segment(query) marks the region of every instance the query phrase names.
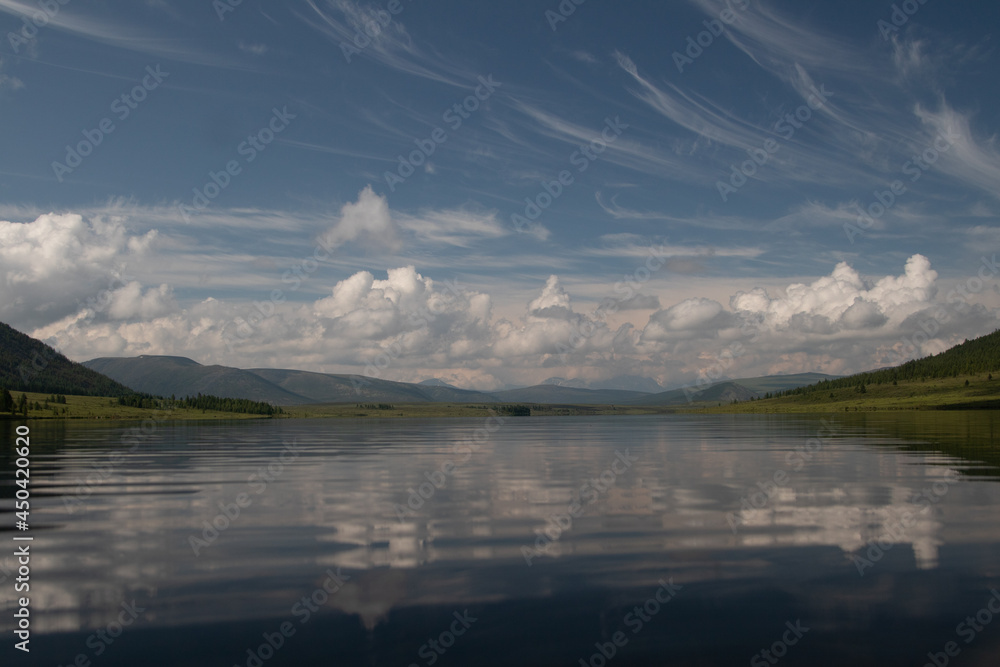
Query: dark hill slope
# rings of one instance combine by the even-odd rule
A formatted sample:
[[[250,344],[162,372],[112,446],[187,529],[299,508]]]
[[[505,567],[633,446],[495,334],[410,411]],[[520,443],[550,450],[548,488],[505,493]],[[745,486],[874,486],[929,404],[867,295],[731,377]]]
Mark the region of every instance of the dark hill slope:
[[[54,394],[105,396],[120,396],[133,393],[130,388],[81,364],[71,361],[48,345],[16,330],[0,322],[0,386],[12,391],[25,391]]]
[[[409,403],[434,402],[475,403],[495,402],[495,398],[488,394],[451,387],[446,385],[434,386],[398,382],[354,375],[327,374],[297,370],[275,369],[252,369],[251,372],[287,390],[308,398],[314,403],[388,402]]]
[[[872,384],[887,384],[935,378],[943,378],[1000,372],[1000,330],[986,335],[964,342],[936,355],[909,361],[899,366],[864,372],[832,380],[827,380],[798,389],[787,391],[783,393],[808,393],[814,391],[826,391]]]

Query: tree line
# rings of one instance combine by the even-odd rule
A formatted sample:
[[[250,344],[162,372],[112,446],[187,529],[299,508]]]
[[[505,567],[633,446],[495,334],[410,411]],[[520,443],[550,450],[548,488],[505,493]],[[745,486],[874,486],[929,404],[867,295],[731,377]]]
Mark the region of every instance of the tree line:
[[[186,408],[245,414],[252,414],[272,416],[284,414],[282,408],[263,401],[254,401],[250,399],[234,398],[226,398],[198,393],[196,396],[189,396],[178,399],[173,395],[169,399],[144,393],[136,393],[118,397],[119,405],[123,406],[152,409]]]
[[[0,413],[9,413],[13,415],[20,415],[27,416],[29,406],[29,402],[26,394],[22,393],[19,398],[15,399],[8,389],[2,388],[0,391]]]

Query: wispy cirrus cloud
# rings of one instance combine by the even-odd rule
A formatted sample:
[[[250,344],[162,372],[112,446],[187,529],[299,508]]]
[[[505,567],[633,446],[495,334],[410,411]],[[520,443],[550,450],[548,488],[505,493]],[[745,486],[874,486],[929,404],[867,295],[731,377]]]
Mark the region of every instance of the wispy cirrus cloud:
[[[47,20],[42,29],[60,31],[103,45],[167,60],[222,69],[241,70],[251,70],[246,64],[227,55],[197,46],[190,36],[179,31],[173,36],[167,35],[163,25],[155,31],[133,22],[123,20],[108,8],[102,12],[88,7],[86,11],[71,4],[59,5],[59,12],[46,11]],[[0,0],[0,11],[18,18],[29,17],[40,12],[37,3],[20,0]],[[34,36],[27,41],[34,43]]]
[[[381,7],[352,0],[326,0],[321,7],[315,0],[306,0],[310,12],[293,11],[297,17],[307,25],[325,35],[341,52],[348,64],[355,58],[368,57],[388,67],[413,76],[456,87],[466,86],[477,75],[456,66],[446,58],[428,52],[427,48],[418,46],[409,33],[403,20],[405,15],[391,15]],[[358,35],[362,38],[361,44],[354,43]]]

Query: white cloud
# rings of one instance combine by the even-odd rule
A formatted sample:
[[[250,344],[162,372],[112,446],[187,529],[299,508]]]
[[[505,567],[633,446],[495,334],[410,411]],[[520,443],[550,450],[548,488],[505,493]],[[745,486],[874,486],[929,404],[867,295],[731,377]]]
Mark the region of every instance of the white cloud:
[[[171,289],[167,285],[163,284],[158,287],[144,290],[139,282],[132,281],[111,293],[111,302],[108,309],[108,316],[114,319],[123,320],[136,318],[145,319],[153,319],[177,310],[177,305]]]
[[[850,328],[890,318],[898,323],[917,310],[928,305],[935,294],[934,283],[938,275],[930,266],[929,260],[921,255],[915,255],[907,261],[904,276],[885,276],[869,288],[856,271],[845,262],[839,263],[830,275],[818,279],[809,285],[794,284],[787,287],[783,296],[772,298],[762,289],[740,292],[732,297],[730,304],[734,311],[761,316],[768,329],[779,330],[816,323],[813,318],[820,317],[831,323],[840,322]]]
[[[846,263],[837,264],[829,275],[777,289],[754,288],[732,295],[729,310],[716,300],[692,296],[652,313],[644,327],[625,321],[613,328],[598,315],[576,312],[571,294],[554,274],[525,302],[520,317],[494,317],[492,295],[422,275],[414,266],[393,267],[382,278],[363,270],[335,283],[325,295],[309,303],[204,300],[179,306],[168,285],[148,289],[132,279],[108,291],[103,307],[73,310],[32,331],[78,360],[107,355],[165,354],[190,356],[200,362],[249,367],[283,367],[336,372],[359,372],[382,358],[380,377],[410,381],[439,376],[462,386],[494,389],[506,384],[533,384],[552,375],[600,380],[639,370],[666,385],[692,381],[736,341],[743,350],[725,369],[730,377],[801,371],[852,372],[900,361],[901,348],[942,303],[936,299],[936,274],[926,257],[913,255],[901,274],[865,279]],[[913,353],[932,353],[996,326],[996,312],[978,305],[925,338]],[[57,221],[80,235],[115,232],[69,219]],[[625,305],[648,310],[660,304],[652,285],[640,303]],[[117,236],[119,252],[127,252],[127,235]],[[753,333],[739,327],[744,322],[758,322]],[[97,253],[92,261],[110,257]]]
[[[643,341],[664,341],[707,336],[715,336],[720,328],[729,327],[731,320],[724,311],[722,305],[713,300],[702,298],[692,298],[653,314],[643,333]]]
[[[552,275],[548,279],[542,293],[535,299],[530,302],[528,306],[528,313],[534,316],[544,316],[543,312],[555,309],[569,312],[571,310],[570,305],[570,298],[559,282],[558,276]]]
[[[130,234],[121,218],[96,216],[88,219],[76,214],[59,214],[49,213],[25,223],[0,221],[0,265],[3,279],[0,283],[0,319],[26,326],[37,326],[55,321],[78,311],[87,304],[95,302],[104,291],[118,289],[124,282],[120,274],[130,263],[137,264],[158,237],[155,231],[140,235]]]
[[[340,212],[340,219],[324,236],[321,242],[324,247],[335,248],[352,241],[362,240],[371,245],[376,245],[392,251],[399,247],[398,232],[390,212],[386,198],[376,194],[369,184],[360,192],[357,202],[344,204]]]

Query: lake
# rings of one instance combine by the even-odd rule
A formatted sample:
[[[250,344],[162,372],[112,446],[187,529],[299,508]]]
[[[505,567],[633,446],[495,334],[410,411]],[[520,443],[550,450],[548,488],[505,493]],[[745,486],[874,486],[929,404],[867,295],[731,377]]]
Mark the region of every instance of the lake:
[[[993,466],[1000,443],[1000,417],[984,412],[817,415],[705,415],[412,420],[287,420],[159,423],[133,424],[102,422],[31,422],[31,656],[14,651],[13,598],[13,423],[0,423],[5,547],[0,569],[5,664],[260,667],[278,665],[852,665],[996,665],[1000,647],[1000,470]]]

